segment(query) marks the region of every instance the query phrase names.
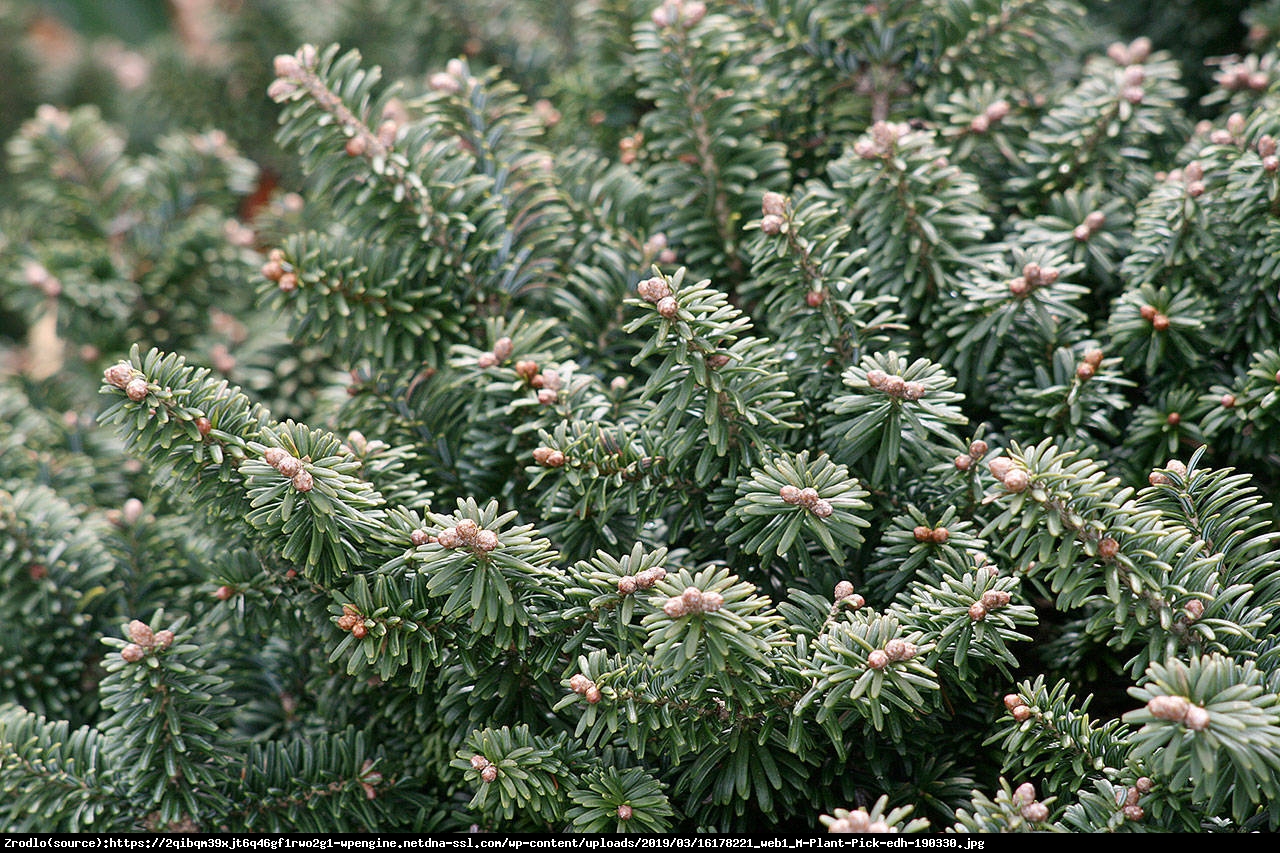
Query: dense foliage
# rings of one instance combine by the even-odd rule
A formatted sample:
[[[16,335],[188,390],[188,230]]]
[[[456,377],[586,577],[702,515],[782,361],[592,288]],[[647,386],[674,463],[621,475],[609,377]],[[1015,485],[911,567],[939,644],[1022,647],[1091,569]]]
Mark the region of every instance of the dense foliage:
[[[9,140],[0,228],[0,579],[10,619],[0,644],[0,828],[11,830],[1241,832],[1280,828],[1280,554],[1280,3],[1240,8],[1247,33],[1201,94],[1187,63],[1141,34],[1119,40],[1075,1],[851,2],[832,0],[593,0],[577,4],[479,3],[455,17],[385,0],[322,24],[291,4],[243,4],[216,17],[223,29],[156,52],[149,81],[128,76],[101,103],[34,107]],[[167,105],[139,125],[112,121],[120,103]],[[13,52],[10,11],[0,7],[0,51]],[[292,39],[274,60],[249,61],[276,37]],[[237,110],[215,93],[257,85]],[[269,111],[278,126],[269,146],[256,117]]]

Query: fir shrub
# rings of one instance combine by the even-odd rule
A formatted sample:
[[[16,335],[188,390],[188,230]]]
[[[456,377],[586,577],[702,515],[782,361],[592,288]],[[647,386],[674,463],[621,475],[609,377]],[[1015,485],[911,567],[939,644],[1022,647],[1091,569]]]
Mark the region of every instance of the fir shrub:
[[[394,82],[347,41],[291,47],[257,70],[275,111],[284,186],[244,154],[265,140],[174,130],[139,152],[97,107],[39,107],[7,145],[13,189],[0,233],[0,301],[16,366],[0,383],[0,580],[9,606],[0,683],[0,827],[7,830],[781,832],[1251,831],[1280,829],[1280,185],[1275,2],[1249,8],[1249,37],[1202,98],[1189,97],[1179,59],[1147,38],[1099,40],[1081,3],[1053,0],[849,4],[832,0],[597,0],[555,17],[514,1],[490,23],[523,66],[418,25],[397,36],[393,14],[376,49],[420,37],[432,60]]]

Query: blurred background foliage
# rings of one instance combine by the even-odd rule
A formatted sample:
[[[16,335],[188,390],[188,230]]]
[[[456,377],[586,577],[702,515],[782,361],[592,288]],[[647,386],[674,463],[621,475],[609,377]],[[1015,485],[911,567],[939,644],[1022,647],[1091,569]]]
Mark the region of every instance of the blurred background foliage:
[[[551,3],[523,0],[211,0],[0,0],[0,138],[9,140],[42,103],[68,109],[92,103],[122,133],[129,154],[149,152],[167,132],[218,130],[225,132],[239,153],[259,166],[258,190],[243,200],[242,218],[249,219],[268,198],[303,185],[295,162],[273,142],[278,112],[267,96],[272,58],[307,42],[359,48],[369,65],[382,65],[386,79],[414,78],[439,69],[452,57],[466,56],[476,68],[496,65],[531,98],[549,97],[563,109],[590,103],[590,116],[565,116],[562,128],[592,128],[604,150],[612,149],[635,122],[643,105],[623,83],[584,73],[626,49],[607,21],[634,16],[643,4],[632,0],[581,0]],[[1188,90],[1184,107],[1195,115],[1221,58],[1266,49],[1280,31],[1280,0],[1253,2],[1091,0],[1089,7],[1098,44],[1145,34],[1179,58]],[[11,312],[0,306],[0,354],[17,344],[27,329]],[[0,237],[13,179],[7,157],[0,162]],[[0,373],[10,372],[0,357]],[[590,90],[591,98],[573,97]]]
[[[171,128],[220,128],[275,181],[293,182],[292,166],[272,142],[276,114],[265,93],[271,78],[271,58],[302,43],[337,43],[360,49],[368,64],[382,65],[387,79],[411,77],[439,69],[449,58],[466,55],[478,67],[498,65],[531,96],[549,95],[574,84],[572,69],[585,52],[608,50],[582,7],[594,7],[601,13],[630,10],[634,1],[524,2],[513,0],[309,0],[0,0],[0,135],[7,139],[41,102],[67,108],[90,103],[101,106],[107,119],[124,125],[132,147],[143,147]],[[1244,53],[1272,40],[1280,21],[1280,3],[1237,0],[1090,0],[1089,7],[1099,44],[1146,34],[1158,49],[1169,49],[1181,62],[1191,110],[1211,87],[1216,58]],[[607,108],[592,124],[621,130],[634,116],[609,114]]]

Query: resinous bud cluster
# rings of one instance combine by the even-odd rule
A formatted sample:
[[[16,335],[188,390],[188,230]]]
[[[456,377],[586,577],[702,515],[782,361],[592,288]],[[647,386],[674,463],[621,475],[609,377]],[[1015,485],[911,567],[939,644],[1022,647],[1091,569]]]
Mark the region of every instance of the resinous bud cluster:
[[[532,455],[535,462],[542,467],[555,468],[563,467],[566,462],[565,454],[561,451],[556,449],[543,446],[534,449]]]
[[[1188,197],[1197,198],[1205,192],[1203,165],[1198,161],[1193,159],[1181,169],[1173,169],[1166,178],[1171,183],[1181,183]]]
[[[131,642],[124,647],[120,653],[122,659],[130,663],[135,663],[143,659],[148,652],[167,649],[171,646],[175,638],[174,632],[167,630],[163,630],[156,632],[145,622],[135,619],[128,624],[127,631]]]
[[[998,457],[990,462],[988,467],[995,479],[1002,483],[1007,491],[1017,493],[1025,491],[1030,484],[1030,474],[1026,469],[1019,466],[1010,457]]]
[[[1166,470],[1182,478],[1186,477],[1188,470],[1185,464],[1179,460],[1174,459],[1168,461],[1164,467]],[[1167,475],[1162,471],[1157,470],[1151,472],[1148,478],[1149,484],[1154,486],[1168,484],[1170,481]]]
[[[797,505],[807,509],[819,518],[829,518],[834,512],[834,506],[825,499],[821,498],[817,490],[812,487],[800,488],[789,484],[781,487],[778,494],[788,505]]]
[[[432,73],[428,79],[428,85],[431,90],[447,94],[458,94],[462,89],[462,82],[468,78],[466,67],[461,61],[455,58],[447,63],[445,71]]]
[[[510,337],[502,337],[496,341],[492,350],[481,354],[477,360],[478,366],[482,368],[493,367],[502,363],[511,357],[514,349],[514,345]]]
[[[275,283],[281,292],[290,293],[296,290],[298,285],[298,278],[296,269],[287,261],[283,250],[274,247],[268,254],[268,259],[262,266],[260,271],[264,278]]]
[[[997,100],[986,107],[984,111],[973,118],[970,122],[968,128],[970,132],[980,134],[988,132],[992,126],[1002,121],[1009,114],[1010,106],[1006,100]]]
[[[1160,332],[1167,330],[1170,325],[1170,318],[1165,314],[1159,311],[1154,305],[1146,304],[1139,307],[1139,313],[1140,317],[1150,323],[1154,330]]]
[[[1060,270],[1054,266],[1043,267],[1036,262],[1025,264],[1021,275],[1011,280],[1008,286],[1009,292],[1013,295],[1019,297],[1026,296],[1037,288],[1051,286],[1059,280]]]
[[[1041,823],[1048,819],[1049,811],[1046,805],[1036,800],[1036,788],[1028,782],[1020,785],[1013,793],[1013,803],[1019,807],[1020,815],[1030,823]]]
[[[782,194],[770,191],[765,193],[762,202],[762,217],[760,225],[761,229],[765,234],[774,235],[780,234],[786,221],[786,199]]]
[[[865,598],[854,591],[854,586],[850,581],[842,580],[836,584],[833,592],[833,596],[837,605],[843,604],[855,611],[865,606]]]
[[[1138,804],[1142,795],[1150,792],[1154,786],[1153,781],[1148,777],[1143,776],[1136,780],[1134,786],[1126,790],[1125,803],[1122,812],[1128,820],[1135,821],[1142,820],[1145,816],[1145,810]]]
[[[912,660],[918,653],[918,648],[916,644],[899,638],[894,638],[886,642],[884,649],[874,649],[868,655],[867,664],[869,668],[879,671],[888,667],[890,663]]]
[[[1106,217],[1102,211],[1091,211],[1085,218],[1073,231],[1073,238],[1079,242],[1086,242],[1105,227]]]
[[[979,460],[985,456],[989,449],[988,443],[980,439],[972,441],[969,447],[968,453],[958,455],[954,461],[955,467],[959,470],[965,471],[970,470],[974,462]]]
[[[656,309],[661,316],[667,319],[674,319],[677,315],[679,306],[666,281],[658,276],[641,281],[637,286],[637,292],[645,300],[655,305]]]
[[[872,820],[869,814],[865,809],[860,808],[848,813],[846,817],[837,818],[828,825],[828,833],[892,833],[892,829],[884,820]]]
[[[124,362],[120,362],[107,368],[104,372],[104,381],[108,384],[124,390],[129,399],[135,402],[141,402],[150,391],[150,386],[146,379],[130,365]]]
[[[1128,44],[1117,42],[1109,45],[1106,52],[1109,57],[1119,65],[1125,66],[1145,63],[1150,56],[1153,46],[1151,40],[1145,36],[1137,38]]]
[[[718,611],[723,606],[723,596],[717,592],[711,591],[705,592],[694,586],[688,586],[680,595],[671,597],[664,603],[663,608],[664,613],[673,619],[696,613],[708,613]]]
[[[595,704],[601,701],[602,696],[598,686],[590,679],[585,675],[579,673],[571,677],[569,681],[570,688],[576,693],[584,696],[590,704]]]
[[[1003,703],[1015,720],[1021,723],[1028,719],[1032,714],[1032,710],[1018,694],[1008,694],[1003,697]]]
[[[272,447],[265,450],[263,456],[264,460],[286,478],[291,480],[293,487],[300,492],[310,492],[314,486],[313,476],[305,470],[303,461],[289,454],[284,448]]]
[[[1082,361],[1076,366],[1076,377],[1082,381],[1087,381],[1095,376],[1105,356],[1103,350],[1096,348],[1089,348],[1083,355]]]
[[[1209,134],[1209,141],[1216,145],[1238,145],[1241,141],[1241,136],[1246,128],[1247,122],[1243,115],[1237,112],[1228,116],[1225,127],[1213,129]]]
[[[899,140],[910,131],[909,126],[903,123],[877,121],[872,126],[868,135],[858,140],[854,146],[854,154],[863,159],[878,159],[892,154]]]
[[[664,28],[679,26],[686,29],[695,26],[702,21],[706,14],[707,8],[706,4],[700,0],[666,0],[651,13],[651,21],[659,28]]]
[[[544,405],[550,405],[558,400],[559,391],[563,386],[563,380],[558,371],[551,369],[541,370],[536,362],[530,359],[521,359],[516,362],[514,366],[516,374],[538,393],[536,395],[539,402]],[[498,355],[499,347],[495,343],[494,357]]]
[[[273,100],[282,101],[301,91],[313,72],[318,59],[318,51],[313,45],[307,44],[294,53],[277,55],[273,61],[273,68],[276,78],[268,87],[268,94]]]
[[[350,632],[357,639],[363,639],[367,634],[367,628],[362,614],[353,605],[343,604],[343,616],[338,618],[336,624],[341,630]]]
[[[1265,92],[1271,83],[1270,75],[1267,71],[1248,61],[1222,63],[1220,70],[1214,75],[1217,85],[1230,92],[1248,91],[1255,92]]]
[[[437,536],[437,544],[446,549],[467,548],[477,552],[491,552],[499,546],[499,538],[494,531],[482,529],[474,520],[464,519],[455,526],[444,529]]]
[[[493,764],[483,755],[475,754],[470,760],[472,768],[478,771],[483,781],[487,783],[491,783],[496,780],[498,773],[497,767]]]
[[[666,568],[658,567],[653,567],[632,575],[624,575],[617,580],[617,589],[620,595],[629,595],[637,591],[651,588],[667,576]]]
[[[1277,155],[1277,140],[1269,134],[1263,134],[1256,143],[1256,150],[1261,159],[1264,171],[1270,174],[1275,174],[1280,168],[1280,159]]]
[[[1192,703],[1185,697],[1173,695],[1154,696],[1146,705],[1148,712],[1158,719],[1181,723],[1193,731],[1202,731],[1210,725],[1210,713],[1203,707]]]
[[[910,401],[916,401],[927,395],[928,389],[925,384],[917,381],[908,381],[900,376],[889,374],[883,370],[877,368],[868,371],[866,377],[868,384],[874,389],[893,397]]]
[[[924,525],[918,525],[913,530],[913,536],[916,541],[921,542],[927,542],[937,544],[945,544],[949,539],[949,531],[946,527],[940,526],[936,528],[931,528]]]
[[[976,622],[984,620],[990,612],[1007,606],[1011,600],[1011,594],[1005,590],[986,590],[979,599],[971,604],[968,610],[970,620]]]
[[[1200,620],[1205,612],[1205,606],[1203,601],[1199,599],[1191,599],[1184,607],[1184,611],[1181,618],[1184,623],[1190,624]]]

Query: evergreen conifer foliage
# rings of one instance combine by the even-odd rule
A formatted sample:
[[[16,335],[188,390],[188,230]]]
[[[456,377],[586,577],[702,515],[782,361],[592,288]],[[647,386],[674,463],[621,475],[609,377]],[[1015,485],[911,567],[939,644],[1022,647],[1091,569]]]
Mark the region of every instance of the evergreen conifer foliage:
[[[1280,99],[1269,82],[1205,98],[1215,118],[1192,122],[1174,58],[1146,42],[1094,44],[1079,4],[1054,0],[848,4],[821,0],[592,4],[593,47],[567,59],[547,90],[573,100],[560,113],[497,69],[450,57],[423,78],[390,82],[348,45],[303,46],[274,60],[279,145],[307,176],[304,204],[241,213],[254,170],[221,136],[174,137],[140,157],[95,112],[45,109],[9,145],[21,201],[0,239],[5,309],[81,346],[57,377],[0,383],[0,582],[15,605],[0,676],[0,826],[14,830],[782,832],[1239,832],[1280,829],[1280,299],[1274,252],[1280,208]],[[566,134],[563,121],[627,115],[616,150],[596,124]],[[592,67],[624,76],[593,94],[578,85]],[[1275,67],[1273,50],[1250,56],[1257,70]],[[53,413],[77,405],[100,423]]]

